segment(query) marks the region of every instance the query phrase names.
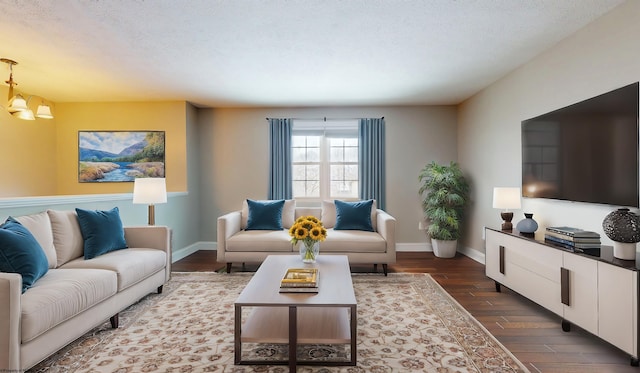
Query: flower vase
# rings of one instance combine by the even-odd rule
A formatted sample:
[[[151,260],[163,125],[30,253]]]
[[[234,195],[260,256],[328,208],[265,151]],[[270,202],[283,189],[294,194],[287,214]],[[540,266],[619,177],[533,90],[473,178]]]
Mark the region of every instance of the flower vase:
[[[319,248],[320,244],[319,241],[308,241],[300,240],[299,243],[299,249],[301,258],[304,263],[315,263],[318,255],[319,255]]]

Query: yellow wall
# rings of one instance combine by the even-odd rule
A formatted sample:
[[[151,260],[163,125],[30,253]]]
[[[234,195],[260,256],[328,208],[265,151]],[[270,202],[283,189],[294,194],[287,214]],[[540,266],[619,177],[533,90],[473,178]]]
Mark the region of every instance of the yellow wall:
[[[8,197],[39,196],[55,194],[56,186],[56,166],[55,162],[56,150],[55,133],[57,123],[56,119],[37,119],[33,121],[27,121],[14,118],[5,110],[8,87],[3,87],[0,92],[0,198]],[[35,110],[33,99],[28,104]]]
[[[57,179],[56,194],[63,195],[131,193],[134,185],[129,182],[117,183],[78,183],[78,131],[92,130],[97,131],[122,130],[152,130],[165,131],[165,169],[168,191],[175,192],[187,191],[186,125],[186,102],[138,102],[134,103],[60,103],[56,105],[56,136],[58,150],[57,155]]]

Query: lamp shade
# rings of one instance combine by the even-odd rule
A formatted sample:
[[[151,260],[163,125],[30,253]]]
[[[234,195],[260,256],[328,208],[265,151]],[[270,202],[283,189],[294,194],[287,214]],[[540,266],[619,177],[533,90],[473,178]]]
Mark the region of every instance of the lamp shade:
[[[9,99],[7,110],[11,113],[19,112],[28,110],[27,103],[27,102],[21,94],[19,94]]]
[[[520,188],[514,187],[495,187],[493,191],[493,208],[500,209],[519,209],[521,206],[521,197]]]
[[[17,118],[24,120],[35,120],[34,114],[32,110],[31,109],[27,109],[27,110],[15,112],[12,115]]]
[[[163,203],[167,203],[166,180],[165,178],[136,178],[134,182],[133,201],[134,204],[146,204],[150,205]]]
[[[49,105],[42,104],[37,107],[36,117],[46,119],[52,119],[53,117],[52,113]]]

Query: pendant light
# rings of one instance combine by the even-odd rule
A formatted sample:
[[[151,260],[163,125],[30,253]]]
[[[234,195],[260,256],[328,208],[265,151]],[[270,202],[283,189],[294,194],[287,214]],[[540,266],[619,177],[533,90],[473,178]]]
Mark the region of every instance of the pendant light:
[[[7,111],[17,118],[25,120],[35,120],[36,117],[46,119],[52,119],[53,117],[49,104],[48,106],[42,101],[40,105],[37,108],[35,116],[32,110],[28,107],[28,103],[32,96],[26,99],[20,94],[14,95],[14,86],[18,85],[13,79],[13,66],[19,64],[15,61],[7,58],[0,58],[0,61],[9,65],[10,73],[9,79],[5,83],[9,84],[8,96]]]

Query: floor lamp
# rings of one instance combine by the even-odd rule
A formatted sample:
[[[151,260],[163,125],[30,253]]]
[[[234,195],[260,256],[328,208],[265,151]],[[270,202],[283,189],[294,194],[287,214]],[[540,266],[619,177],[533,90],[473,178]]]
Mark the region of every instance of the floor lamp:
[[[167,203],[166,181],[165,178],[136,178],[134,182],[133,200],[133,204],[148,204],[148,225],[155,225],[155,204]]]
[[[493,208],[500,209],[504,209],[501,213],[501,218],[503,219],[503,223],[501,229],[505,231],[511,231],[513,228],[512,222],[513,216],[513,212],[509,211],[511,209],[519,209],[521,206],[520,188],[514,187],[494,187],[493,194]]]

